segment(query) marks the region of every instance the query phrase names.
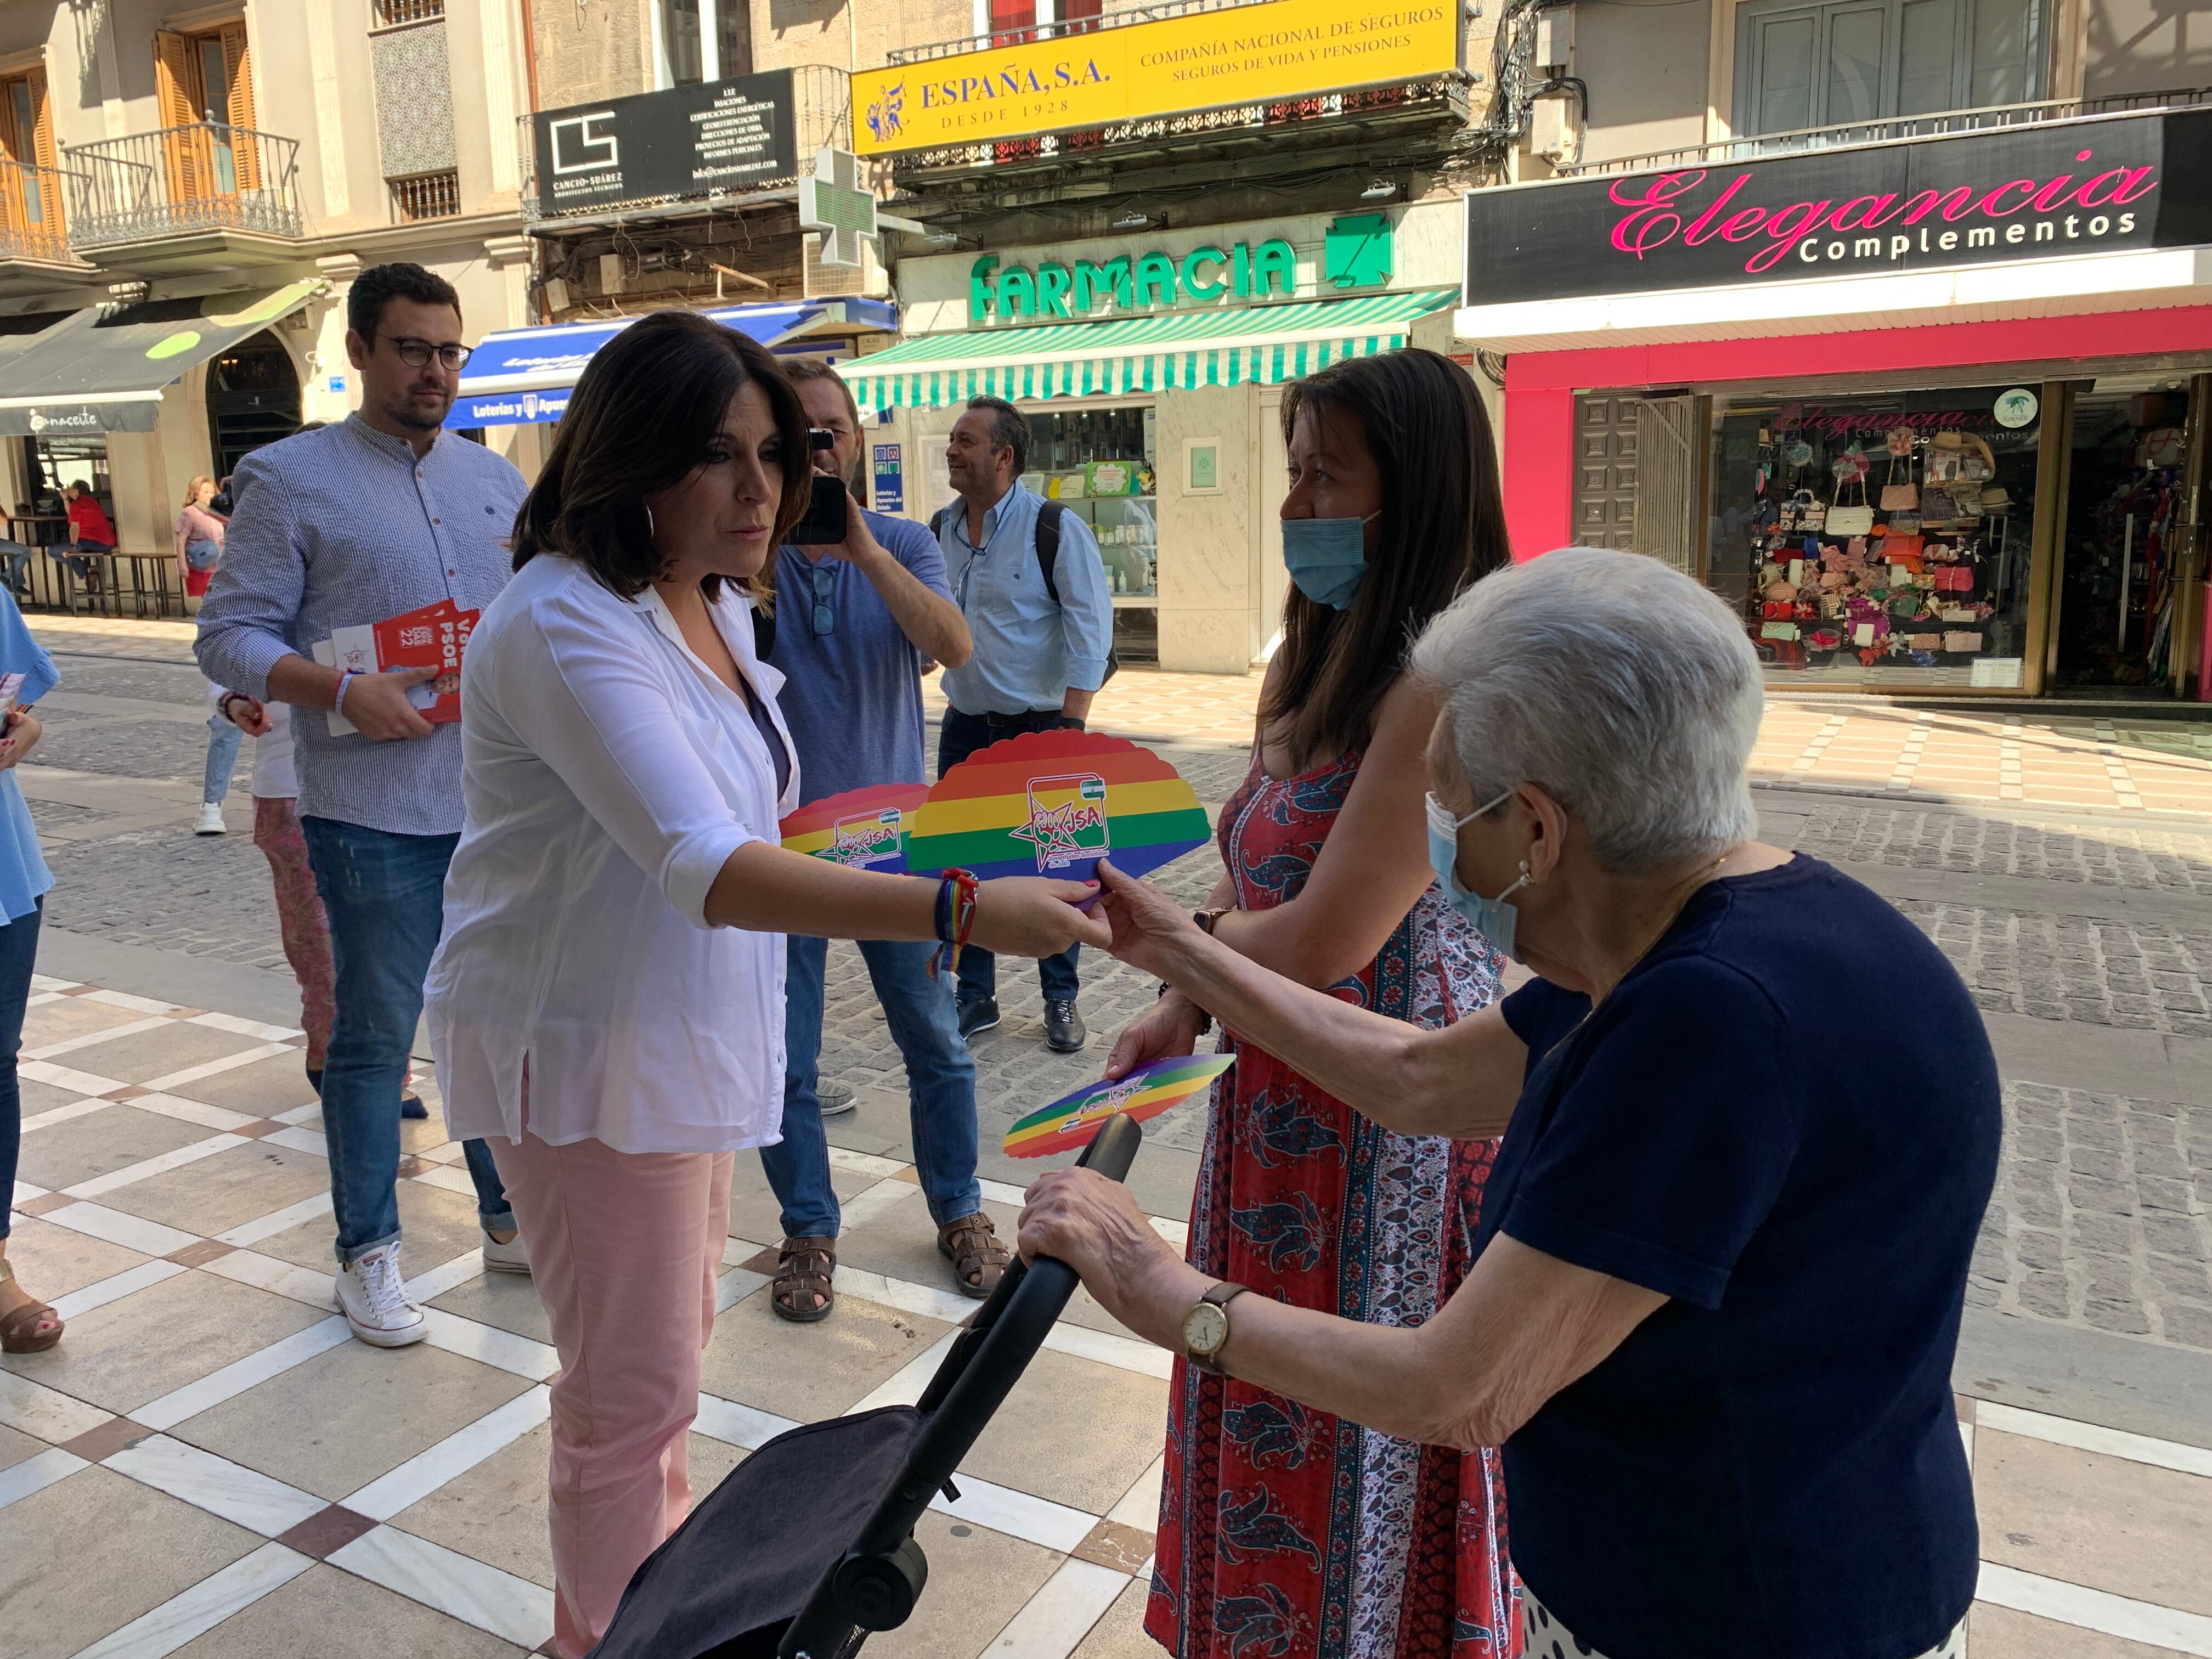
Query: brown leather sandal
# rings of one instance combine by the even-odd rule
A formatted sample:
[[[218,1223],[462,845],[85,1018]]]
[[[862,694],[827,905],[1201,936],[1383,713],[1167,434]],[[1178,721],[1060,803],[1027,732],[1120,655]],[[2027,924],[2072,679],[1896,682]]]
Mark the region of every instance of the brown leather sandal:
[[[953,1263],[956,1288],[968,1297],[980,1300],[988,1297],[999,1284],[1011,1260],[1006,1246],[996,1237],[993,1223],[986,1214],[978,1212],[945,1224],[939,1230],[939,1251]]]
[[[777,1316],[794,1322],[816,1322],[826,1317],[833,1309],[835,1298],[833,1279],[836,1265],[836,1238],[830,1237],[787,1237],[779,1249],[777,1270],[771,1285],[771,1304]],[[821,1297],[820,1305],[811,1305],[812,1297]]]
[[[65,1328],[51,1306],[33,1301],[0,1317],[0,1352],[13,1355],[36,1353],[51,1349],[59,1341]],[[0,1256],[0,1283],[17,1282],[12,1265]],[[40,1329],[43,1322],[52,1319],[51,1328]]]

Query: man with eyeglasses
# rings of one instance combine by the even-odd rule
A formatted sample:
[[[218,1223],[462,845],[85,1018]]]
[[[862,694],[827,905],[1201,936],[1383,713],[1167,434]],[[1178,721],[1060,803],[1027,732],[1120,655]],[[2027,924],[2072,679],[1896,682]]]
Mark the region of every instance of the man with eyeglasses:
[[[920,674],[923,662],[964,663],[972,650],[969,630],[951,597],[938,544],[921,525],[861,509],[852,504],[845,541],[830,546],[783,546],[777,554],[775,639],[769,659],[787,678],[778,699],[799,756],[803,800],[810,802],[868,785],[927,782]],[[864,941],[859,948],[907,1071],[912,1137],[920,1183],[960,1290],[981,1297],[995,1286],[1007,1258],[981,1211],[973,1063],[957,1029],[951,979],[928,974],[929,945]],[[784,1238],[770,1304],[781,1316],[806,1323],[830,1312],[840,1209],[831,1183],[818,1072],[824,1000],[826,940],[794,935],[788,939],[783,1139],[761,1154],[780,1206]],[[858,489],[865,444],[858,409],[842,380],[822,361],[796,357],[783,363],[815,428],[830,441],[814,453],[817,469]]]
[[[255,450],[238,465],[224,558],[200,611],[197,654],[204,674],[222,687],[306,711],[293,720],[301,828],[330,927],[337,969],[333,1029],[319,1088],[330,1164],[340,1304],[356,1336],[374,1346],[404,1346],[427,1335],[425,1318],[402,1286],[398,1188],[401,1105],[427,969],[442,926],[442,882],[463,823],[460,726],[426,722],[406,695],[435,670],[348,674],[313,661],[313,648],[342,626],[368,624],[449,599],[465,611],[489,605],[512,573],[507,542],[526,488],[513,465],[483,446],[441,431],[469,352],[454,288],[416,264],[387,264],[362,271],[349,291],[347,349],[362,390],[362,408],[344,421]],[[487,1269],[527,1273],[529,1260],[488,1147],[466,1141]],[[356,729],[337,736],[325,716],[334,710]]]

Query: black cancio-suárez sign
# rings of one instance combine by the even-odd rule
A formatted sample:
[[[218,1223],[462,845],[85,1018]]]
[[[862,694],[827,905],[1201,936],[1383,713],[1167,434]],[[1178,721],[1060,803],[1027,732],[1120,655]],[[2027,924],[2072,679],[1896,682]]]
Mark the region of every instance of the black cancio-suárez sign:
[[[654,198],[742,193],[797,176],[793,73],[785,70],[686,86],[539,112],[533,118],[538,202],[544,214],[564,213],[599,204]]]
[[[2212,109],[2115,117],[1470,192],[1467,198],[1467,303],[1482,305],[1911,270],[2212,242]]]

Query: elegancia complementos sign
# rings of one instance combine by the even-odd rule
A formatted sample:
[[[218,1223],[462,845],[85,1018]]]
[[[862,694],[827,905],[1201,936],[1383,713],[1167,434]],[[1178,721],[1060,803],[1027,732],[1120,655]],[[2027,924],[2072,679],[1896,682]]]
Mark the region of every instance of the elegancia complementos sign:
[[[2212,242],[2212,109],[2076,121],[1468,193],[1466,302],[1481,305],[1910,270]]]

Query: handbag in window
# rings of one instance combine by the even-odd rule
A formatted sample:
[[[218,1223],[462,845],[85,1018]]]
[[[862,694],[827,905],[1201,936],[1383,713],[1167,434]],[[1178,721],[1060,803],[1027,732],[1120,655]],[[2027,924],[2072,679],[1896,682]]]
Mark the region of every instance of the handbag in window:
[[[1863,471],[1849,478],[1843,477],[1839,461],[1839,481],[1837,487],[1837,500],[1826,509],[1826,532],[1833,537],[1848,538],[1869,534],[1874,524],[1873,508],[1866,503]],[[1855,505],[1845,505],[1841,501],[1841,495],[1854,483],[1861,492],[1861,501]],[[1864,458],[1861,453],[1860,460],[1863,465]]]
[[[1983,635],[1978,631],[1947,631],[1944,635],[1944,651],[1957,653],[1980,653],[1984,647]]]
[[[1948,485],[1937,485],[1923,491],[1919,510],[1923,525],[1931,527],[1954,525],[1962,515],[1955,496]]]
[[[1913,434],[1908,427],[1893,427],[1886,433],[1886,447],[1887,453],[1893,457],[1911,458],[1913,447]]]
[[[1888,480],[1881,489],[1879,502],[1881,510],[1886,514],[1916,511],[1919,507],[1919,494],[1917,485],[1911,481],[1908,466],[1905,477],[1901,482],[1899,477],[1899,460],[1893,457]]]

